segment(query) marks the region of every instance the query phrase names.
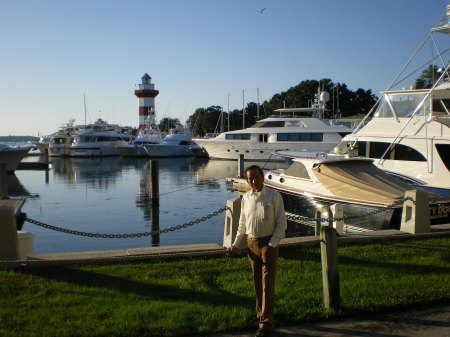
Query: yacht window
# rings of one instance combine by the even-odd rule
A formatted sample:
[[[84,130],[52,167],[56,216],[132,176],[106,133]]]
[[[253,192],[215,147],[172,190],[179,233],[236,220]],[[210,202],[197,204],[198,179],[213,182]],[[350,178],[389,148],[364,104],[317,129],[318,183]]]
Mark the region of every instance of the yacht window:
[[[347,135],[351,133],[352,132],[339,132],[339,134],[341,137],[342,138],[343,138]]]
[[[180,145],[188,145],[191,143],[188,141],[180,141]]]
[[[427,93],[409,93],[389,93],[384,95],[375,113],[374,117],[395,117],[396,114],[398,118],[399,117],[411,117],[413,113],[419,104],[423,99]]]
[[[391,143],[381,142],[370,142],[369,157],[372,158],[381,158],[388,148],[390,144]],[[390,154],[389,152],[383,157],[386,159],[390,159]]]
[[[278,133],[277,136],[277,140],[280,141],[323,141],[323,133]]]
[[[450,145],[446,144],[437,144],[435,145],[440,157],[443,162],[448,170],[450,171]]]
[[[405,161],[426,161],[425,157],[419,152],[413,148],[402,144],[396,144],[393,150],[391,150],[383,157],[386,159],[391,159]],[[390,143],[384,142],[370,142],[370,146],[369,155],[370,158],[377,158],[375,159],[381,158],[390,145]]]
[[[118,137],[103,136],[99,136],[97,139],[97,141],[102,142],[106,142],[110,141],[110,142],[114,141],[118,141]]]
[[[450,112],[450,99],[434,99],[433,102],[433,112],[439,114],[446,114]]]
[[[79,136],[77,137],[79,142],[90,142],[91,140],[91,136]]]
[[[268,135],[266,134],[260,134],[259,137],[259,142],[262,142],[267,143],[268,139]]]
[[[294,163],[290,165],[286,171],[286,174],[292,176],[301,178],[306,179],[310,179],[310,177],[304,164],[300,162],[292,162]]]
[[[363,141],[359,141],[357,142],[358,156],[362,157],[366,157],[367,150],[367,142]]]
[[[250,140],[250,134],[226,134],[225,137],[226,139],[241,140]]]
[[[426,161],[425,157],[415,149],[408,146],[406,146],[402,144],[397,144],[394,149],[394,159],[397,160],[418,161]]]
[[[253,126],[252,124],[251,128],[263,128],[280,127],[284,127],[284,121],[266,121],[264,122],[256,122]]]

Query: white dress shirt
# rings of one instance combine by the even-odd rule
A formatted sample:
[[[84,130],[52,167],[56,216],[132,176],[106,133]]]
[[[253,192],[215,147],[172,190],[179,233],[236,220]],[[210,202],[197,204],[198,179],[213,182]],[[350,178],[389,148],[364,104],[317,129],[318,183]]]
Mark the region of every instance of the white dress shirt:
[[[280,193],[265,186],[264,185],[260,192],[255,192],[251,190],[243,195],[241,203],[241,210],[237,235],[233,245],[241,249],[246,248],[246,237],[261,237],[272,236],[268,244],[275,248],[281,239],[285,237],[285,233],[287,225],[283,201]]]

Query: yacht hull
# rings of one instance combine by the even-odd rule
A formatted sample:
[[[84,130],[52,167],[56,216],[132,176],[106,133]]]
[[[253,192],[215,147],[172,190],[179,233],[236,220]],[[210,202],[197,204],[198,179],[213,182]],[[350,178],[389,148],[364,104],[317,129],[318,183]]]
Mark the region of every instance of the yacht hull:
[[[212,140],[194,140],[197,144],[204,148],[210,158],[215,159],[237,160],[240,154],[243,154],[245,160],[260,161],[264,161],[268,160],[275,161],[284,161],[284,159],[273,155],[272,153],[276,151],[312,152],[329,152],[334,147],[336,143],[327,143],[323,142],[311,143],[273,143],[231,142],[224,142]]]
[[[97,157],[112,156],[116,156],[120,155],[117,147],[103,146],[91,146],[87,147],[79,146],[72,146],[71,149],[71,156],[74,157]]]
[[[49,148],[49,156],[60,157],[66,157],[71,156],[71,145],[63,145],[59,146],[57,145],[50,145]]]
[[[7,147],[9,148],[1,149],[0,154],[0,164],[6,164],[7,172],[9,173],[13,173],[17,168],[19,164],[22,160],[27,154],[30,151],[31,147],[21,148],[17,148]]]

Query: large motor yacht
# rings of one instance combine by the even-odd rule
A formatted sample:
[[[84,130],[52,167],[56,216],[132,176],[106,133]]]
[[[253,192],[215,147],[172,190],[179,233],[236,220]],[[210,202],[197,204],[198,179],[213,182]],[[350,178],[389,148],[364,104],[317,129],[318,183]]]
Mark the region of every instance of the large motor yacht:
[[[448,56],[441,54],[436,44],[437,38],[435,33],[445,33],[437,35],[447,43],[450,32],[450,5],[448,5],[446,13],[435,28],[433,28],[422,46],[428,41],[432,41],[437,56],[432,59],[425,65],[439,76],[427,89],[406,89],[394,90],[388,89],[382,96],[378,103],[367,116],[372,115],[372,119],[365,126],[357,128],[352,134],[347,135],[335,150],[336,154],[343,154],[374,159],[378,167],[411,183],[433,192],[441,194],[450,195],[450,83],[449,68]],[[398,78],[405,73],[407,66],[392,83],[397,82]],[[420,58],[417,52],[411,59]],[[428,51],[424,55],[430,55]],[[439,61],[439,65],[434,64]]]
[[[335,121],[323,119],[326,101],[325,92],[316,94],[315,104],[309,108],[279,109],[274,111],[281,116],[273,116],[258,121],[253,126],[241,130],[225,132],[214,138],[206,139],[193,139],[196,143],[205,149],[210,158],[236,160],[241,153],[245,160],[282,160],[278,156],[272,156],[272,152],[279,151],[324,152],[331,151],[336,144],[340,142],[345,135],[350,133],[354,130]],[[299,114],[303,117],[291,117],[287,114]]]
[[[64,157],[71,156],[71,148],[74,138],[75,133],[80,129],[85,128],[85,125],[74,125],[74,119],[70,119],[68,123],[60,127],[58,131],[52,134],[50,138],[50,142],[48,146],[49,156],[57,156]]]
[[[350,134],[346,135],[343,139],[328,156],[337,156],[369,158],[374,160],[375,165],[392,175],[396,176],[409,183],[431,192],[450,196],[450,79],[449,72],[450,62],[444,63],[444,59],[449,57],[438,52],[436,32],[442,40],[448,39],[450,32],[450,4],[446,13],[435,28],[433,28],[427,38],[384,93],[359,126]],[[417,89],[405,83],[411,89],[397,88],[420,69],[425,72],[436,72],[433,76],[433,80],[426,89]],[[422,51],[427,41],[432,41],[433,53],[437,51],[436,56],[425,64],[425,69],[419,67],[413,73],[408,73],[414,59],[418,59],[419,64],[423,65]],[[276,155],[290,159],[303,157],[301,153],[281,151]],[[423,54],[429,57],[430,51],[426,50]],[[434,64],[439,60],[441,68]],[[370,118],[370,122],[364,122]],[[446,48],[444,53],[450,49]]]
[[[110,124],[100,119],[94,123],[89,125],[84,129],[80,129],[74,136],[74,141],[71,147],[71,157],[99,157],[120,155],[119,151],[119,147],[130,144],[136,137],[131,132],[131,128],[125,128],[114,124]]]

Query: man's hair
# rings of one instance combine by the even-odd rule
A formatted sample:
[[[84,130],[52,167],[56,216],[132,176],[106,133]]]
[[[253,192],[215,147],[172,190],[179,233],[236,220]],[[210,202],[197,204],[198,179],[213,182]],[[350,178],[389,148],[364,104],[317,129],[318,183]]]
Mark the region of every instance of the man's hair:
[[[245,175],[247,178],[247,172],[253,170],[258,170],[263,177],[264,175],[264,174],[262,170],[259,166],[255,165],[250,165],[252,166],[247,167],[245,171]]]

